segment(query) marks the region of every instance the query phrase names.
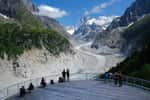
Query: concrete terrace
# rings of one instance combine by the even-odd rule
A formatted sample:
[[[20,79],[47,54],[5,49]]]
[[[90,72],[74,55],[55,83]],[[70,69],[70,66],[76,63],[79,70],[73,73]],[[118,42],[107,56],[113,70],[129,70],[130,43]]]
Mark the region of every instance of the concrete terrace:
[[[15,96],[11,97],[5,100],[150,100],[150,92],[147,91],[142,89],[130,86],[124,85],[122,87],[118,87],[116,86],[112,83],[107,83],[107,84],[102,81],[96,81],[89,80],[85,81],[74,81],[63,83],[57,83],[53,85],[49,85],[45,88],[36,88],[31,94],[27,94],[26,96],[22,98]]]

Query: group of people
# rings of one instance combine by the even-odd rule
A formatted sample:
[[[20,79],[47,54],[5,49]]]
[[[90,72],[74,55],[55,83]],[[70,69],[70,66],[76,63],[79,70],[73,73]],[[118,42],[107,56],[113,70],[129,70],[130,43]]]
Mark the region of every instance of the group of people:
[[[58,82],[61,83],[67,81],[69,81],[70,75],[70,70],[68,69],[65,70],[65,68],[62,72],[62,76],[58,78]],[[34,85],[31,83],[30,83],[28,88],[26,90],[24,86],[23,85],[20,89],[20,97],[26,96],[24,95],[27,93],[31,93],[34,89]],[[45,80],[44,77],[42,77],[40,83],[40,88],[44,88],[48,85],[47,84]],[[50,80],[50,84],[54,85],[52,84],[54,84],[54,80]]]
[[[30,84],[27,90],[26,90],[24,86],[23,85],[20,89],[20,97],[25,96],[25,95],[27,92],[30,93],[34,90],[34,86],[31,82]]]
[[[123,83],[123,76],[121,72],[116,72],[113,74],[109,72],[106,72],[104,75],[105,83],[106,83],[111,80],[114,80],[114,84],[117,86],[121,87]]]
[[[34,85],[31,83],[30,83],[28,88],[26,90],[24,86],[23,85],[20,89],[20,97],[22,97],[26,95],[24,94],[31,93],[34,89]],[[44,78],[42,77],[40,84],[41,89],[42,88],[46,87],[47,84]],[[52,81],[52,80],[51,79],[51,81]]]
[[[60,77],[59,78],[58,82],[61,83],[62,82],[69,81],[70,75],[70,71],[67,67],[66,71],[65,68],[62,72],[62,76]]]
[[[123,82],[123,76],[121,72],[115,72],[114,77],[114,81],[115,85],[118,85],[119,83],[119,87],[121,87]]]

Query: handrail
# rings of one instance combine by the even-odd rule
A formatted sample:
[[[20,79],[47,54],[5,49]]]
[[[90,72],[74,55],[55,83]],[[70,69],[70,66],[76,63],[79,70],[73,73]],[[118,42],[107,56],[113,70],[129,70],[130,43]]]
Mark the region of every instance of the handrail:
[[[32,79],[28,79],[19,83],[13,84],[7,87],[0,89],[0,100],[3,100],[18,93],[19,89],[21,86],[25,86],[26,89],[30,83],[31,81],[34,85],[34,86],[38,87],[40,85],[41,77],[39,77]],[[98,73],[97,73],[71,73],[70,76],[71,80],[85,80],[94,79],[92,78],[98,75]],[[47,83],[50,82],[51,79],[54,79],[52,80],[57,81],[57,78],[62,74],[52,74],[54,75],[44,76],[44,77]]]
[[[126,83],[128,85],[136,86],[137,87],[145,89],[149,91],[150,91],[150,81],[148,80],[146,80],[138,78],[125,75],[124,76],[124,83]]]
[[[31,81],[37,88],[40,84],[41,77],[36,77],[38,78],[30,79],[29,79],[25,81],[11,85],[7,87],[0,89],[0,100],[3,100],[18,93],[19,89],[22,85],[26,87],[26,89]],[[124,84],[135,86],[140,88],[145,89],[150,91],[150,81],[144,80],[142,79],[129,76],[125,76],[125,75],[123,76],[124,80],[123,79]],[[97,73],[71,73],[70,78],[72,80],[99,80],[103,81],[104,79],[99,78],[99,75],[101,74]],[[53,74],[55,75],[46,76],[44,77],[46,81],[46,82],[50,82],[51,78],[52,79],[56,82],[58,77],[61,75],[59,74]]]

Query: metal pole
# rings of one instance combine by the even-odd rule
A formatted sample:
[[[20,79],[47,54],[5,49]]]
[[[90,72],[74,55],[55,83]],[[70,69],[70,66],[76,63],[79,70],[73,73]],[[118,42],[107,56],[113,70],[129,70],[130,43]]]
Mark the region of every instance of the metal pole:
[[[7,87],[6,92],[6,97],[8,97],[9,91]]]

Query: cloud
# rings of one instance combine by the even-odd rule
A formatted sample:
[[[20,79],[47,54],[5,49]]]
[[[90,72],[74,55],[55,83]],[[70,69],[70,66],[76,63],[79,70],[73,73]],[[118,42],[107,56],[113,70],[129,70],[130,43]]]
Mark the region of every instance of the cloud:
[[[38,12],[34,12],[34,14],[41,16],[44,16],[53,18],[57,19],[55,18],[60,18],[66,16],[68,14],[65,10],[61,10],[61,9],[50,6],[46,5],[41,5],[39,6],[38,7],[39,11]]]
[[[87,15],[99,13],[104,9],[108,7],[114,3],[119,1],[121,0],[110,0],[109,2],[105,2],[92,8],[91,10],[85,11],[85,15]]]
[[[99,25],[100,27],[101,25],[103,29],[106,29],[110,24],[113,20],[114,19],[119,16],[100,16],[97,18],[92,18],[85,23],[92,25],[90,24],[94,24],[92,23]]]

